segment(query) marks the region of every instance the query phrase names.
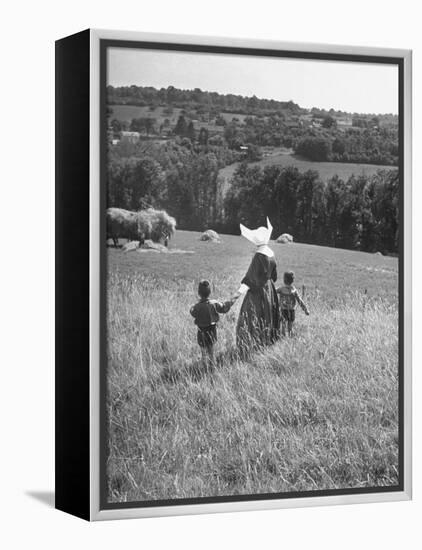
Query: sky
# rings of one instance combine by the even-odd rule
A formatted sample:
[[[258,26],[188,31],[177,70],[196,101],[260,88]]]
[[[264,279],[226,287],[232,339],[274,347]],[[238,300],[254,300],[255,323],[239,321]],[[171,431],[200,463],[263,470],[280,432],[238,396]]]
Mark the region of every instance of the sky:
[[[349,112],[382,114],[389,113],[398,114],[398,65],[274,58],[219,54],[193,53],[122,48],[108,48],[108,68],[107,83],[116,86],[136,85],[141,86],[152,86],[158,88],[172,86],[183,89],[199,88],[204,91],[214,91],[220,93],[229,93],[283,101],[291,100],[305,108],[315,107],[328,109],[332,108]]]

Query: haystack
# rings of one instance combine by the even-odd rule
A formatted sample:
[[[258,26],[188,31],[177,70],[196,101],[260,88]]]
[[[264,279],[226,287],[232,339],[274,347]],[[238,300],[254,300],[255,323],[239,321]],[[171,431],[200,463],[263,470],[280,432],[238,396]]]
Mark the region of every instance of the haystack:
[[[122,251],[125,252],[130,252],[138,249],[139,247],[140,242],[135,240],[131,241],[129,241],[125,244],[122,247]]]
[[[200,235],[200,240],[202,241],[215,242],[220,242],[220,238],[217,232],[209,229],[202,233],[201,237]]]
[[[168,248],[162,244],[160,243],[155,242],[149,239],[147,239],[139,248],[140,251],[149,250],[153,250],[153,251],[166,253],[168,252]]]
[[[169,238],[175,233],[176,225],[176,220],[171,216],[169,216],[165,210],[158,210],[151,208],[139,211],[138,216],[139,230],[141,234],[145,235],[145,238],[153,241],[159,243],[162,239]],[[150,227],[149,231],[143,228]]]
[[[289,244],[293,243],[293,236],[287,233],[284,233],[278,237],[276,241],[278,243],[285,244]]]

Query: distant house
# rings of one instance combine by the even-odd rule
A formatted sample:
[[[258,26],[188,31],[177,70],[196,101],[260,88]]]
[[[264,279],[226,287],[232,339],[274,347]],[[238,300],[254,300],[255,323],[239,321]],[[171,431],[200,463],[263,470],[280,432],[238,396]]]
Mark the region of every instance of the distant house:
[[[120,141],[121,140],[113,138],[111,141],[112,146],[113,145],[117,145]]]
[[[338,117],[340,118],[336,118],[338,127],[339,126],[350,127],[352,126],[352,118],[344,118]]]
[[[291,129],[296,129],[300,127],[302,125],[301,122],[298,117],[292,117],[284,121],[284,126]]]
[[[140,133],[139,132],[131,131],[122,131],[121,134],[121,141],[123,142],[127,142],[134,143],[138,142],[140,137]]]

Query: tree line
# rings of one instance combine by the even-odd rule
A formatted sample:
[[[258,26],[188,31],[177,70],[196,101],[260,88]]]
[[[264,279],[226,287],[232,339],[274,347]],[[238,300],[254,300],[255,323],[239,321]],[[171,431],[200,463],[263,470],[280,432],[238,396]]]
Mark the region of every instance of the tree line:
[[[123,142],[109,149],[107,193],[108,205],[123,208],[134,211],[150,206],[164,209],[177,220],[178,228],[199,230],[213,226],[220,226],[222,221],[223,204],[222,183],[219,173],[220,169],[239,160],[239,154],[226,147],[194,144],[186,137],[170,141],[162,145],[141,143],[135,144]]]
[[[258,166],[249,166],[243,163],[235,172],[231,187],[224,201],[226,223],[229,232],[235,232],[238,226],[239,220],[246,225],[255,226],[261,224],[267,214],[271,219],[276,235],[285,232],[292,234],[298,241],[322,245],[373,252],[394,253],[398,252],[399,206],[399,175],[397,170],[381,170],[372,176],[351,176],[345,181],[338,176],[334,176],[326,182],[322,182],[317,171],[311,170],[302,173],[295,167],[268,166],[263,170]]]
[[[295,153],[308,159],[314,161],[325,161],[345,163],[363,163],[396,166],[398,165],[399,151],[397,133],[395,130],[385,130],[375,133],[368,130],[361,132],[355,132],[350,130],[342,134],[331,134],[331,136],[322,135],[316,136],[307,136],[297,141],[294,147]]]
[[[249,97],[233,94],[222,94],[215,92],[204,91],[198,88],[191,90],[184,90],[169,86],[165,88],[157,89],[153,87],[145,87],[132,85],[119,87],[107,86],[107,99],[109,105],[118,104],[127,104],[141,106],[149,106],[168,105],[183,108],[195,105],[200,113],[217,113],[221,111],[235,112],[246,114],[268,113],[277,110],[285,110],[295,114],[304,111],[294,101],[280,101],[272,99],[261,99],[254,96]]]
[[[137,210],[150,206],[164,209],[177,220],[178,228],[201,231],[210,228],[222,232],[238,234],[240,222],[252,227],[261,225],[267,214],[273,223],[275,237],[284,232],[291,233],[297,241],[374,252],[392,253],[398,251],[398,238],[399,178],[397,170],[379,171],[375,176],[353,176],[344,182],[338,175],[323,183],[317,171],[311,170],[303,173],[294,167],[268,166],[264,168],[241,163],[235,172],[227,192],[218,171],[226,165],[238,160],[235,153],[227,147],[193,144],[186,137],[162,145],[122,144],[110,149],[108,176],[108,206]]]
[[[136,85],[116,87],[109,85],[107,89],[107,101],[109,105],[125,105],[148,106],[152,111],[159,106],[164,106],[170,115],[173,107],[185,109],[194,108],[197,114],[206,113],[218,115],[219,112],[226,112],[261,116],[270,115],[276,112],[284,112],[287,116],[309,113],[316,118],[334,117],[352,115],[358,126],[366,127],[370,118],[377,117],[379,122],[386,126],[397,126],[397,115],[389,114],[370,114],[364,115],[357,113],[351,113],[336,109],[325,109],[314,107],[309,110],[302,108],[292,100],[283,101],[252,96],[244,96],[237,94],[227,94],[206,91],[199,88],[190,90],[177,88],[173,86],[163,87],[159,89],[149,86],[136,86]]]

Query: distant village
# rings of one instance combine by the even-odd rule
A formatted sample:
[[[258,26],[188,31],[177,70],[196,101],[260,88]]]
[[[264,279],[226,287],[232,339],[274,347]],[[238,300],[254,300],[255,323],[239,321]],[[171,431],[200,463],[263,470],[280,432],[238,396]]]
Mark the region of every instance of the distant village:
[[[129,144],[134,145],[146,141],[162,144],[175,139],[186,147],[218,147],[228,149],[241,155],[245,160],[253,162],[274,154],[295,154],[312,161],[327,161],[347,163],[365,163],[390,166],[396,166],[398,162],[398,116],[391,114],[362,114],[316,108],[306,109],[291,101],[282,101],[207,92],[199,89],[182,90],[171,87],[159,89],[135,86],[116,88],[109,85],[107,110],[108,120],[108,141],[111,147]]]
[[[128,121],[119,121],[119,128],[112,124],[113,116],[110,116],[108,125],[109,141],[112,145],[117,145],[120,141],[124,142],[135,143],[142,139],[165,140],[173,138],[177,135],[177,121],[166,118],[157,125],[157,118],[150,116],[151,123],[149,132],[145,121],[143,131],[136,131],[128,129],[134,124]],[[365,117],[349,116],[336,116],[330,117],[330,126],[335,125],[338,130],[370,128],[376,131],[379,127],[379,120],[377,116]],[[310,113],[293,116],[283,120],[282,126],[291,130],[316,129],[323,128],[327,117],[317,115]],[[220,115],[213,118],[205,115],[198,119],[191,119],[194,132],[199,134],[200,130],[205,130],[210,138],[218,135],[223,137],[228,123],[220,120],[226,121]],[[244,115],[237,119],[236,113],[230,113],[231,123],[240,124]],[[239,150],[246,149],[245,145],[240,145]],[[186,112],[182,109],[181,116],[186,116]],[[270,117],[260,117],[264,120]]]

